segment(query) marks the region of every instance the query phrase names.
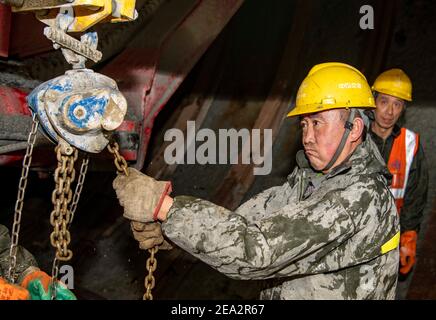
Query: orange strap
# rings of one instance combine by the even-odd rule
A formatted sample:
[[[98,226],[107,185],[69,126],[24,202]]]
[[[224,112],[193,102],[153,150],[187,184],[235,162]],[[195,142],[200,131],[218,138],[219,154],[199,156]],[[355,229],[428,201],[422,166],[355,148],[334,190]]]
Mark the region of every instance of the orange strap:
[[[2,278],[0,278],[0,300],[29,300],[30,296],[28,290],[20,286],[13,284],[8,283],[7,281]]]

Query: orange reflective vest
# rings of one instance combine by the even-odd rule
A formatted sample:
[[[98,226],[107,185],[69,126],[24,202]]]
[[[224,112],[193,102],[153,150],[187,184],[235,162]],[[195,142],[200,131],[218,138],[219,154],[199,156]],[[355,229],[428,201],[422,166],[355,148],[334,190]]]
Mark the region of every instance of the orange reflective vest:
[[[394,197],[398,213],[399,215],[404,203],[404,197],[411,166],[413,159],[417,152],[419,144],[419,135],[405,128],[401,128],[400,135],[395,138],[389,158],[388,165],[388,169],[393,176],[390,188]]]

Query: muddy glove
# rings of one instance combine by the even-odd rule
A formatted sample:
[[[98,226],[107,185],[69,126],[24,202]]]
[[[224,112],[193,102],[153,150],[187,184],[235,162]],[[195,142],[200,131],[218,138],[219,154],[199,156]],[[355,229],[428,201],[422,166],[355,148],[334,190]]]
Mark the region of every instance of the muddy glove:
[[[141,222],[151,222],[157,220],[157,216],[166,195],[167,195],[172,191],[171,186],[171,182],[167,181],[158,181],[148,176],[133,168],[128,168],[129,175],[127,176],[120,174],[113,180],[113,187],[115,190],[120,203],[124,208],[124,212],[123,216],[129,220]]]
[[[139,243],[139,247],[144,250],[146,250],[158,246],[160,250],[171,250],[172,246],[165,240],[162,233],[161,224],[158,222],[144,223],[132,221],[131,224],[131,229],[133,233],[134,237]]]
[[[44,272],[39,270],[35,270],[25,276],[23,280],[20,285],[24,288],[26,288],[30,295],[30,300],[51,300],[51,293],[52,289],[51,280],[52,278]],[[59,281],[57,281],[56,290],[56,300],[78,300],[75,296],[66,286],[66,285]]]
[[[24,288],[18,285],[12,284],[5,280],[4,278],[0,277],[0,300],[28,300],[30,299],[30,295],[27,289]]]
[[[405,275],[409,273],[415,263],[416,257],[417,232],[413,230],[402,232],[400,240],[400,262],[401,264],[400,273]]]

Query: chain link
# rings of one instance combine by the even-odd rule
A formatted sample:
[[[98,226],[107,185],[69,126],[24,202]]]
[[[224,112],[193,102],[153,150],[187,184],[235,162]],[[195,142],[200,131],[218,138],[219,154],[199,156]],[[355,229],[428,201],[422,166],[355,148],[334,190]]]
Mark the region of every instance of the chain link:
[[[58,285],[57,281],[59,273],[59,261],[56,257],[53,259],[52,270],[51,274],[52,276],[50,281],[49,290],[51,289],[51,294],[50,292],[51,298],[51,300],[56,300],[57,293],[56,286]]]
[[[146,291],[143,296],[143,300],[153,300],[153,296],[151,292],[152,290],[155,286],[155,278],[153,274],[157,267],[157,260],[154,255],[158,252],[158,246],[156,246],[148,250],[151,256],[147,259],[146,266],[148,273],[146,277],[145,278],[144,284]]]
[[[55,150],[57,161],[57,167],[54,173],[55,188],[52,194],[52,202],[54,207],[50,215],[50,224],[54,227],[54,231],[50,235],[50,241],[52,246],[56,248],[56,252],[52,267],[52,275],[50,284],[52,301],[56,299],[56,287],[58,284],[59,265],[61,261],[65,262],[70,260],[73,254],[71,249],[67,249],[71,239],[69,229],[73,215],[77,207],[86,173],[88,164],[88,158],[85,158],[82,163],[78,184],[76,186],[74,198],[72,194],[71,186],[75,179],[75,171],[74,164],[78,157],[78,150],[67,143],[61,140],[56,147]],[[72,199],[71,208],[68,207]]]
[[[88,168],[89,161],[89,157],[90,156],[86,155],[82,162],[79,176],[70,207],[70,212],[71,216],[69,224],[67,227],[69,227],[73,221],[75,212],[77,208],[77,204],[78,204],[83,187],[86,175]]]
[[[145,278],[144,284],[145,288],[145,292],[143,296],[143,300],[153,300],[153,296],[151,292],[155,285],[155,278],[153,274],[157,267],[157,260],[154,255],[158,252],[158,245],[153,248],[149,249],[150,256],[146,262],[146,268],[148,272],[147,276]],[[116,167],[119,174],[124,174],[128,177],[128,166],[126,161],[123,156],[119,152],[119,146],[117,142],[112,142],[112,145],[108,144],[108,151],[114,155],[114,163]]]
[[[119,153],[119,146],[117,142],[113,142],[111,147],[110,143],[107,147],[109,152],[113,154],[114,156],[114,163],[117,169],[118,173],[124,173],[127,177],[128,175],[128,166],[126,161],[123,156]]]
[[[55,227],[50,237],[51,244],[57,249],[55,257],[53,261],[52,270],[52,275],[50,284],[51,292],[51,299],[55,301],[57,290],[56,290],[60,261],[69,261],[72,257],[72,251],[67,248],[71,240],[69,230],[80,198],[89,164],[89,158],[87,154],[82,161],[79,176],[73,196],[71,198],[71,184],[73,183],[75,176],[74,164],[78,157],[78,153],[77,149],[72,148],[72,152],[59,144],[55,149],[58,162],[58,166],[55,172],[55,177],[56,187],[52,194],[52,200],[54,207],[50,219],[50,223]],[[70,209],[66,209],[71,199]],[[62,151],[64,148],[65,152]]]
[[[16,201],[15,205],[14,218],[12,230],[12,234],[9,255],[10,263],[7,276],[8,280],[12,283],[16,282],[15,281],[15,273],[17,258],[16,260],[17,249],[19,238],[20,227],[21,223],[21,219],[25,193],[27,185],[27,181],[29,170],[32,160],[32,155],[39,123],[36,117],[36,114],[33,114],[32,121],[32,125],[31,130],[28,136],[26,152],[24,156],[23,161],[21,176],[19,181],[18,192]]]
[[[68,206],[73,197],[72,194],[71,185],[75,178],[75,173],[74,164],[78,156],[78,150],[75,148],[68,145],[66,147],[61,141],[55,149],[58,164],[54,174],[54,177],[56,185],[52,195],[52,201],[54,208],[50,216],[50,224],[54,227],[54,231],[51,233],[50,238],[51,244],[57,249],[56,254],[56,259],[63,261],[69,261],[72,257],[72,251],[68,247],[71,240],[70,234],[68,227],[71,221],[71,212]]]

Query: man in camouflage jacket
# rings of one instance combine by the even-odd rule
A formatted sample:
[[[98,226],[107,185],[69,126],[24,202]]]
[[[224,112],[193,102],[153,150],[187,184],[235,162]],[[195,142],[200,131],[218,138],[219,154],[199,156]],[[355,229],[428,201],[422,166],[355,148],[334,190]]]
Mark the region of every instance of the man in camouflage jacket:
[[[314,66],[298,91],[296,107],[288,116],[299,115],[303,132],[303,145],[305,149],[297,154],[297,166],[285,184],[266,190],[245,203],[233,212],[205,200],[184,196],[168,197],[168,186],[131,169],[128,177],[119,175],[113,183],[120,202],[124,207],[124,216],[132,220],[132,231],[143,249],[162,243],[163,238],[155,220],[161,220],[163,233],[177,245],[229,277],[242,280],[257,279],[270,279],[268,288],[262,291],[261,299],[394,299],[397,280],[398,260],[399,225],[394,200],[387,187],[388,172],[376,147],[370,138],[364,139],[365,130],[362,108],[374,108],[374,101],[365,77],[353,67],[339,63],[328,63]],[[147,193],[148,199],[141,197],[143,191]],[[341,109],[346,105],[350,110]]]

